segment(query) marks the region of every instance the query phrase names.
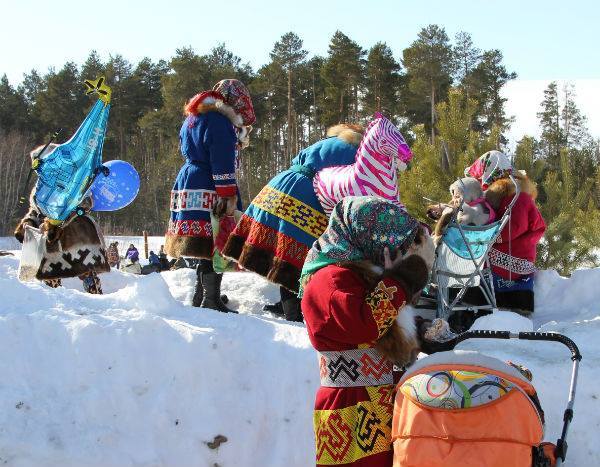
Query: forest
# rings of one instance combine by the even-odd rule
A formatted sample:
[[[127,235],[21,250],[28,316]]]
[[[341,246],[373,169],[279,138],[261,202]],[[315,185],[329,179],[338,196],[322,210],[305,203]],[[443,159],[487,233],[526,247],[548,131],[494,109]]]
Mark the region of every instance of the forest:
[[[600,238],[600,142],[587,132],[585,117],[575,105],[575,88],[549,83],[537,114],[541,137],[525,136],[511,149],[505,137],[513,119],[506,114],[502,88],[518,75],[505,67],[501,50],[480,50],[467,32],[461,32],[451,39],[441,25],[427,25],[403,51],[393,50],[386,43],[378,42],[366,49],[339,30],[330,38],[327,56],[309,56],[299,35],[289,31],[273,44],[269,62],[256,70],[221,43],[202,56],[191,47],[177,49],[171,58],[157,61],[146,58],[132,64],[125,55],[115,54],[103,61],[93,49],[84,63],[66,62],[60,69],[28,70],[20,83],[10,83],[5,74],[0,80],[0,235],[9,235],[26,207],[19,204],[30,167],[29,150],[45,142],[60,127],[62,142],[75,131],[94,101],[85,95],[83,80],[103,75],[114,91],[103,160],[120,159],[133,163],[143,179],[137,201],[121,211],[97,214],[105,235],[140,234],[144,230],[153,235],[162,235],[168,225],[170,188],[183,161],[178,148],[183,105],[189,98],[224,78],[239,78],[250,88],[257,117],[249,147],[242,152],[238,181],[245,206],[271,177],[288,167],[296,152],[323,137],[328,127],[340,122],[366,124],[378,110],[400,127],[415,155],[411,169],[400,177],[401,198],[411,213],[425,221],[425,197],[443,201],[449,199],[448,187],[476,157],[492,148],[507,151],[514,159],[514,165],[528,174],[538,185],[538,202],[548,227],[538,254],[538,266],[568,274],[576,267],[598,265],[598,242]]]

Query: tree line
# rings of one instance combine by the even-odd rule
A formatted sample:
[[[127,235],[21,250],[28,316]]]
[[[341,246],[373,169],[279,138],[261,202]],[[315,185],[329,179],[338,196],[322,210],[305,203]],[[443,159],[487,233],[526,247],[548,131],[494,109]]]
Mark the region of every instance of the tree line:
[[[299,35],[289,31],[274,43],[268,63],[255,70],[221,44],[202,56],[190,47],[178,49],[170,60],[153,61],[147,57],[134,64],[118,54],[103,62],[94,50],[82,65],[67,61],[62,68],[27,72],[19,85],[13,86],[4,75],[0,81],[0,177],[3,196],[0,202],[0,230],[7,235],[20,215],[17,200],[29,167],[26,155],[34,145],[43,144],[57,128],[63,128],[62,137],[69,138],[95,100],[84,96],[82,80],[104,75],[114,91],[103,159],[122,159],[131,162],[138,170],[143,184],[135,203],[118,212],[97,214],[105,232],[113,234],[139,234],[142,229],[160,236],[167,225],[170,188],[182,162],[177,141],[184,103],[197,92],[210,88],[222,78],[238,78],[247,84],[252,95],[257,118],[249,147],[242,153],[239,183],[245,205],[273,175],[286,168],[300,149],[323,137],[327,127],[340,122],[365,123],[378,110],[400,126],[415,152],[414,169],[401,178],[403,200],[415,215],[423,213],[423,196],[446,199],[449,182],[480,153],[488,149],[503,149],[511,119],[505,112],[502,87],[517,74],[506,69],[500,49],[479,50],[468,33],[460,32],[452,40],[440,25],[425,26],[397,58],[387,43],[379,42],[366,49],[339,30],[331,37],[327,56],[309,56]],[[581,220],[596,216],[599,204],[598,143],[587,134],[584,117],[575,106],[572,89],[559,90],[556,84],[548,88],[540,113],[541,139],[526,137],[517,145],[516,158],[540,184],[540,200],[546,219],[560,218],[556,242],[552,236],[543,255],[545,266],[568,262],[565,270],[594,259],[590,248],[582,246]],[[559,192],[578,208],[570,210],[576,218],[565,220],[560,206],[554,207],[553,197]],[[564,233],[565,225],[571,226],[568,234]]]

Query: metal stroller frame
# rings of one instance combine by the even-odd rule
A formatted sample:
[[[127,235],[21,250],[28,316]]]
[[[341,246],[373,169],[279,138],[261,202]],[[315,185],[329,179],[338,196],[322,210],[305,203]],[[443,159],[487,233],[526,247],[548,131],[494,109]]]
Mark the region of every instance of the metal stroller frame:
[[[443,231],[442,238],[436,248],[436,256],[432,271],[432,285],[437,285],[436,302],[436,316],[447,320],[455,311],[464,310],[497,310],[495,295],[489,260],[489,251],[510,219],[512,208],[520,192],[517,182],[512,175],[508,176],[516,188],[515,194],[502,218],[490,224],[479,226],[472,226],[462,225],[457,222],[457,214],[462,211],[463,201]],[[482,292],[488,304],[478,306],[462,305],[461,301],[468,288],[478,286]],[[451,302],[449,296],[449,288],[459,288],[461,289]],[[419,308],[430,308],[425,305]]]

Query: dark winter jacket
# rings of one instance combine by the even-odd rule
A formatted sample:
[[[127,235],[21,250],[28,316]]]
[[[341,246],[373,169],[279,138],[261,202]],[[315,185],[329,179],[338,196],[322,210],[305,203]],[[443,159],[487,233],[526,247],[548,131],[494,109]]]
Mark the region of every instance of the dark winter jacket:
[[[156,266],[160,267],[160,260],[158,256],[153,252],[150,252],[149,257],[149,263]]]

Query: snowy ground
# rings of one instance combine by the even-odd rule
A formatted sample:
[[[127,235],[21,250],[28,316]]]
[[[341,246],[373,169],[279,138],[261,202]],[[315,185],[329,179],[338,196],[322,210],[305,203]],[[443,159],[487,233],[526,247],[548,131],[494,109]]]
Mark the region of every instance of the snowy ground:
[[[139,277],[116,271],[102,275],[105,296],[84,295],[79,279],[65,281],[64,287],[53,290],[39,283],[21,283],[17,280],[18,250],[16,256],[0,257],[0,435],[0,464],[14,466],[215,466],[307,467],[313,464],[312,406],[318,382],[318,367],[304,327],[262,314],[262,305],[277,298],[277,288],[249,273],[227,273],[223,287],[240,316],[189,307],[195,278],[194,271],[187,269]],[[533,321],[505,311],[477,321],[476,328],[557,331],[574,338],[583,355],[573,424],[569,436],[568,465],[582,466],[600,465],[600,390],[596,384],[600,359],[600,308],[599,299],[600,269],[578,271],[568,280],[549,270],[540,273],[536,287],[538,307]],[[562,413],[567,397],[571,363],[567,349],[560,345],[530,342],[483,342],[464,343],[461,348],[477,348],[490,355],[518,362],[530,367],[547,416],[547,439],[555,441],[561,428]],[[8,248],[7,240],[0,239],[0,248]],[[227,439],[218,446],[219,434]]]

